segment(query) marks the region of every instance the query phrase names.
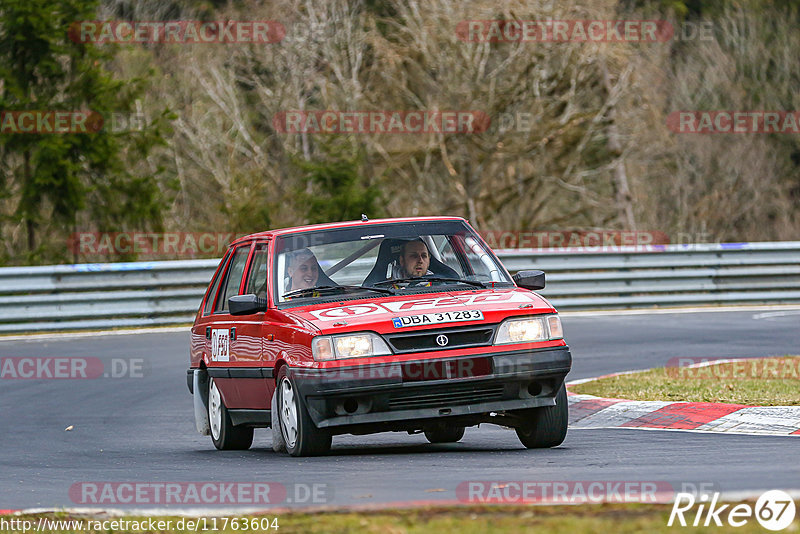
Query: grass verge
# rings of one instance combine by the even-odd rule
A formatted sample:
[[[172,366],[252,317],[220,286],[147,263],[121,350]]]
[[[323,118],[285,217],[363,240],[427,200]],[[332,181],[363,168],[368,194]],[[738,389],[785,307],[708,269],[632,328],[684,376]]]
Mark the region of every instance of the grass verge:
[[[644,372],[605,378],[569,387],[573,393],[594,395],[600,397],[638,400],[704,402],[725,403],[766,406],[781,406],[800,405],[800,356],[786,356],[784,357],[749,359],[735,362],[695,367],[681,366],[680,359],[676,359],[676,366],[649,370]]]

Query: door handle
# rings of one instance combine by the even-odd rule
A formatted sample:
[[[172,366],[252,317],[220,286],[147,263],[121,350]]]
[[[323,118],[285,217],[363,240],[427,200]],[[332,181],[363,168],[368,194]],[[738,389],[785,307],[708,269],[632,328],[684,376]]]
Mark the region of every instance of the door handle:
[[[210,340],[211,338],[211,327],[209,326],[207,326],[205,336],[206,334],[206,339]]]
[[[230,339],[231,341],[235,341],[236,337],[236,327],[231,327],[230,330]]]

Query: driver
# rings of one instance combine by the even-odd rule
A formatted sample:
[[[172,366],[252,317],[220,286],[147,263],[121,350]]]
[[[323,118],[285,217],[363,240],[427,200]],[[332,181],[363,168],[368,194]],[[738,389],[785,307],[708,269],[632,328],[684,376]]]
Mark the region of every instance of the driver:
[[[421,277],[427,275],[434,274],[429,270],[431,258],[428,248],[425,242],[420,239],[416,239],[404,243],[397,261],[400,269],[398,278]]]
[[[302,289],[316,287],[319,279],[319,265],[315,256],[309,249],[305,248],[290,253],[287,269],[287,273],[289,278],[286,290],[286,292]]]

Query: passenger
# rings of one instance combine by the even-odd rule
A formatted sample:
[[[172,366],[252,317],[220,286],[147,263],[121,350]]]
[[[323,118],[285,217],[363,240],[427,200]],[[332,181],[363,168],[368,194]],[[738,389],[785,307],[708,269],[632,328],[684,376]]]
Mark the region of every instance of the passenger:
[[[288,280],[286,292],[315,287],[318,285],[320,267],[314,254],[308,248],[303,248],[289,253],[287,270]]]

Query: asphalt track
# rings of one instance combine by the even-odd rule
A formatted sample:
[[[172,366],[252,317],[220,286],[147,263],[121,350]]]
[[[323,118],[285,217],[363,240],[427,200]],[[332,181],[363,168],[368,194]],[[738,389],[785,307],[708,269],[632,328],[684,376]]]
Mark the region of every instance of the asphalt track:
[[[756,493],[769,489],[800,489],[797,438],[613,429],[571,430],[563,446],[547,450],[526,450],[520,445],[514,432],[489,425],[468,429],[460,444],[429,445],[423,436],[400,433],[335,437],[330,456],[297,459],[271,451],[269,431],[257,429],[254,448],[245,452],[221,452],[194,430],[191,398],[184,381],[188,362],[188,333],[156,333],[33,340],[0,340],[0,357],[83,356],[145,360],[142,378],[78,380],[0,380],[0,509],[78,507],[70,498],[69,487],[78,482],[106,481],[155,482],[204,481],[277,482],[289,487],[289,499],[278,506],[362,506],[429,501],[457,501],[456,488],[465,481],[666,481],[676,489],[704,484],[724,493]],[[565,332],[575,360],[570,379],[665,365],[670,358],[681,356],[725,358],[800,354],[800,313],[737,311],[731,312],[583,316],[564,316]],[[321,488],[318,500],[298,499],[312,483]]]

